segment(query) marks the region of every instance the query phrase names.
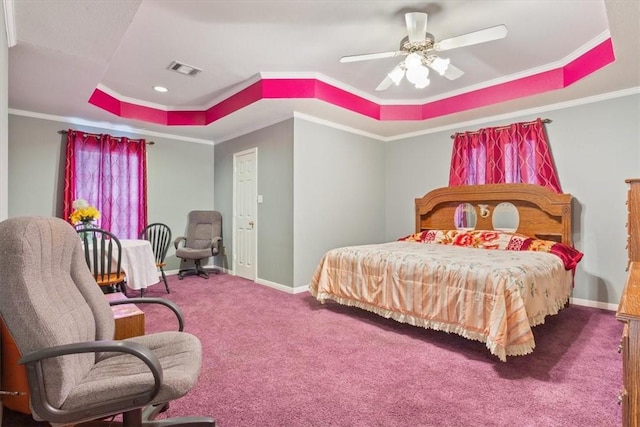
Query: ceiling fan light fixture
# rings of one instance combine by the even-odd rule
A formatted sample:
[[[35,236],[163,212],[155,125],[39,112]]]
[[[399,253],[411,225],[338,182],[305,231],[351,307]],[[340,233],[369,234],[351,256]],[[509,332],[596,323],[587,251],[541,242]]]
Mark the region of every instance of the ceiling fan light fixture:
[[[388,76],[393,82],[396,86],[400,83],[405,74],[405,69],[401,65],[397,65],[389,74],[388,72]]]
[[[420,89],[422,89],[426,87],[430,84],[430,79],[426,78],[423,80],[419,81],[415,84],[415,88]]]
[[[428,77],[429,75],[429,69],[422,65],[417,66],[419,67],[408,68],[406,73],[406,77],[408,81],[415,85],[419,85],[423,87],[427,87],[428,83],[424,83],[429,81]]]
[[[422,66],[422,56],[417,53],[414,52],[409,54],[406,58],[404,62],[407,69],[409,70],[417,68]]]
[[[430,66],[437,72],[441,75],[441,76],[445,74],[448,68],[450,63],[450,59],[446,58],[435,57],[431,63]]]
[[[427,31],[428,14],[422,12],[410,12],[405,14],[405,20],[407,36],[401,39],[399,49],[394,51],[344,56],[340,58],[340,62],[351,62],[402,56],[407,57],[387,74],[383,80],[374,90],[381,91],[388,89],[394,83],[398,86],[404,76],[417,88],[421,89],[429,85],[429,68],[449,80],[455,80],[461,77],[464,72],[451,63],[448,58],[440,58],[435,52],[463,47],[500,39],[506,37],[508,30],[505,25],[499,25],[460,35],[436,42],[435,36]]]

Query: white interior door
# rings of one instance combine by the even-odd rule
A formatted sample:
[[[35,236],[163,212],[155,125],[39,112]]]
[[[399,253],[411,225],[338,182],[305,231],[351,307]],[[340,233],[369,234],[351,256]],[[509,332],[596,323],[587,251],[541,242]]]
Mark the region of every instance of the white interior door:
[[[235,275],[255,281],[257,273],[257,214],[257,147],[234,154],[234,212],[233,261]]]

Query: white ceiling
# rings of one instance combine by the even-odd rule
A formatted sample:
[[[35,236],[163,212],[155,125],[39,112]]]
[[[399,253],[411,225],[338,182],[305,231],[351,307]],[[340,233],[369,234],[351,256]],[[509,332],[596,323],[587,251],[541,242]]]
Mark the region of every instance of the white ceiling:
[[[86,121],[107,127],[129,126],[137,130],[217,142],[300,113],[387,139],[459,123],[640,87],[640,2],[615,0],[422,1],[343,1],[91,0],[8,0],[13,6],[17,44],[9,49],[9,108],[14,111]],[[380,104],[424,104],[561,66],[611,35],[617,60],[566,88],[429,119],[414,121],[379,121],[316,99],[260,100],[206,126],[166,126],[118,117],[87,102],[97,86],[127,102],[171,110],[208,109],[261,75],[296,78],[310,76]],[[428,30],[439,40],[505,23],[509,31],[504,39],[447,51],[446,57],[466,74],[455,82],[433,75],[429,87],[417,90],[405,82],[382,93],[373,90],[400,59],[392,58],[353,63],[339,63],[340,56],[397,50],[405,33],[404,12],[421,11],[429,13]],[[166,69],[174,59],[204,70],[196,78],[182,75]],[[154,85],[166,86],[170,91],[162,95],[151,90]]]

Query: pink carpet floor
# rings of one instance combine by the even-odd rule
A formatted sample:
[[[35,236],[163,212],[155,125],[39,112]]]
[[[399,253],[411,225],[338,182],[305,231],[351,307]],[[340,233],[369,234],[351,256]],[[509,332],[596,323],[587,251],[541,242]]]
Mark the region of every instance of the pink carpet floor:
[[[621,416],[617,398],[621,385],[621,357],[616,351],[623,328],[613,312],[572,305],[534,329],[537,347],[532,355],[508,358],[506,364],[493,357],[483,344],[451,334],[418,328],[388,320],[359,309],[340,306],[334,303],[320,304],[307,293],[292,295],[224,274],[210,276],[210,280],[190,276],[181,281],[175,276],[169,276],[171,293],[167,296],[162,283],[149,288],[145,296],[166,297],[181,305],[185,318],[185,330],[198,336],[203,343],[204,361],[198,384],[188,395],[172,403],[164,416],[212,415],[221,427],[402,426],[430,426],[471,427],[477,426],[564,427],[570,426],[613,427],[621,425]],[[148,333],[177,327],[171,313],[161,307],[144,306]],[[29,417],[6,410],[2,426],[40,426]]]

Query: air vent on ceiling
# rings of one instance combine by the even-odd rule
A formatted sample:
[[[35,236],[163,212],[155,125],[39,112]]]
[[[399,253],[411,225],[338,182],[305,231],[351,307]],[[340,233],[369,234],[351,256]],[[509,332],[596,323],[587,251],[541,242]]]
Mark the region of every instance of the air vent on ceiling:
[[[196,67],[181,63],[177,61],[173,61],[169,66],[168,69],[177,72],[181,74],[191,76],[195,76],[203,70]]]

